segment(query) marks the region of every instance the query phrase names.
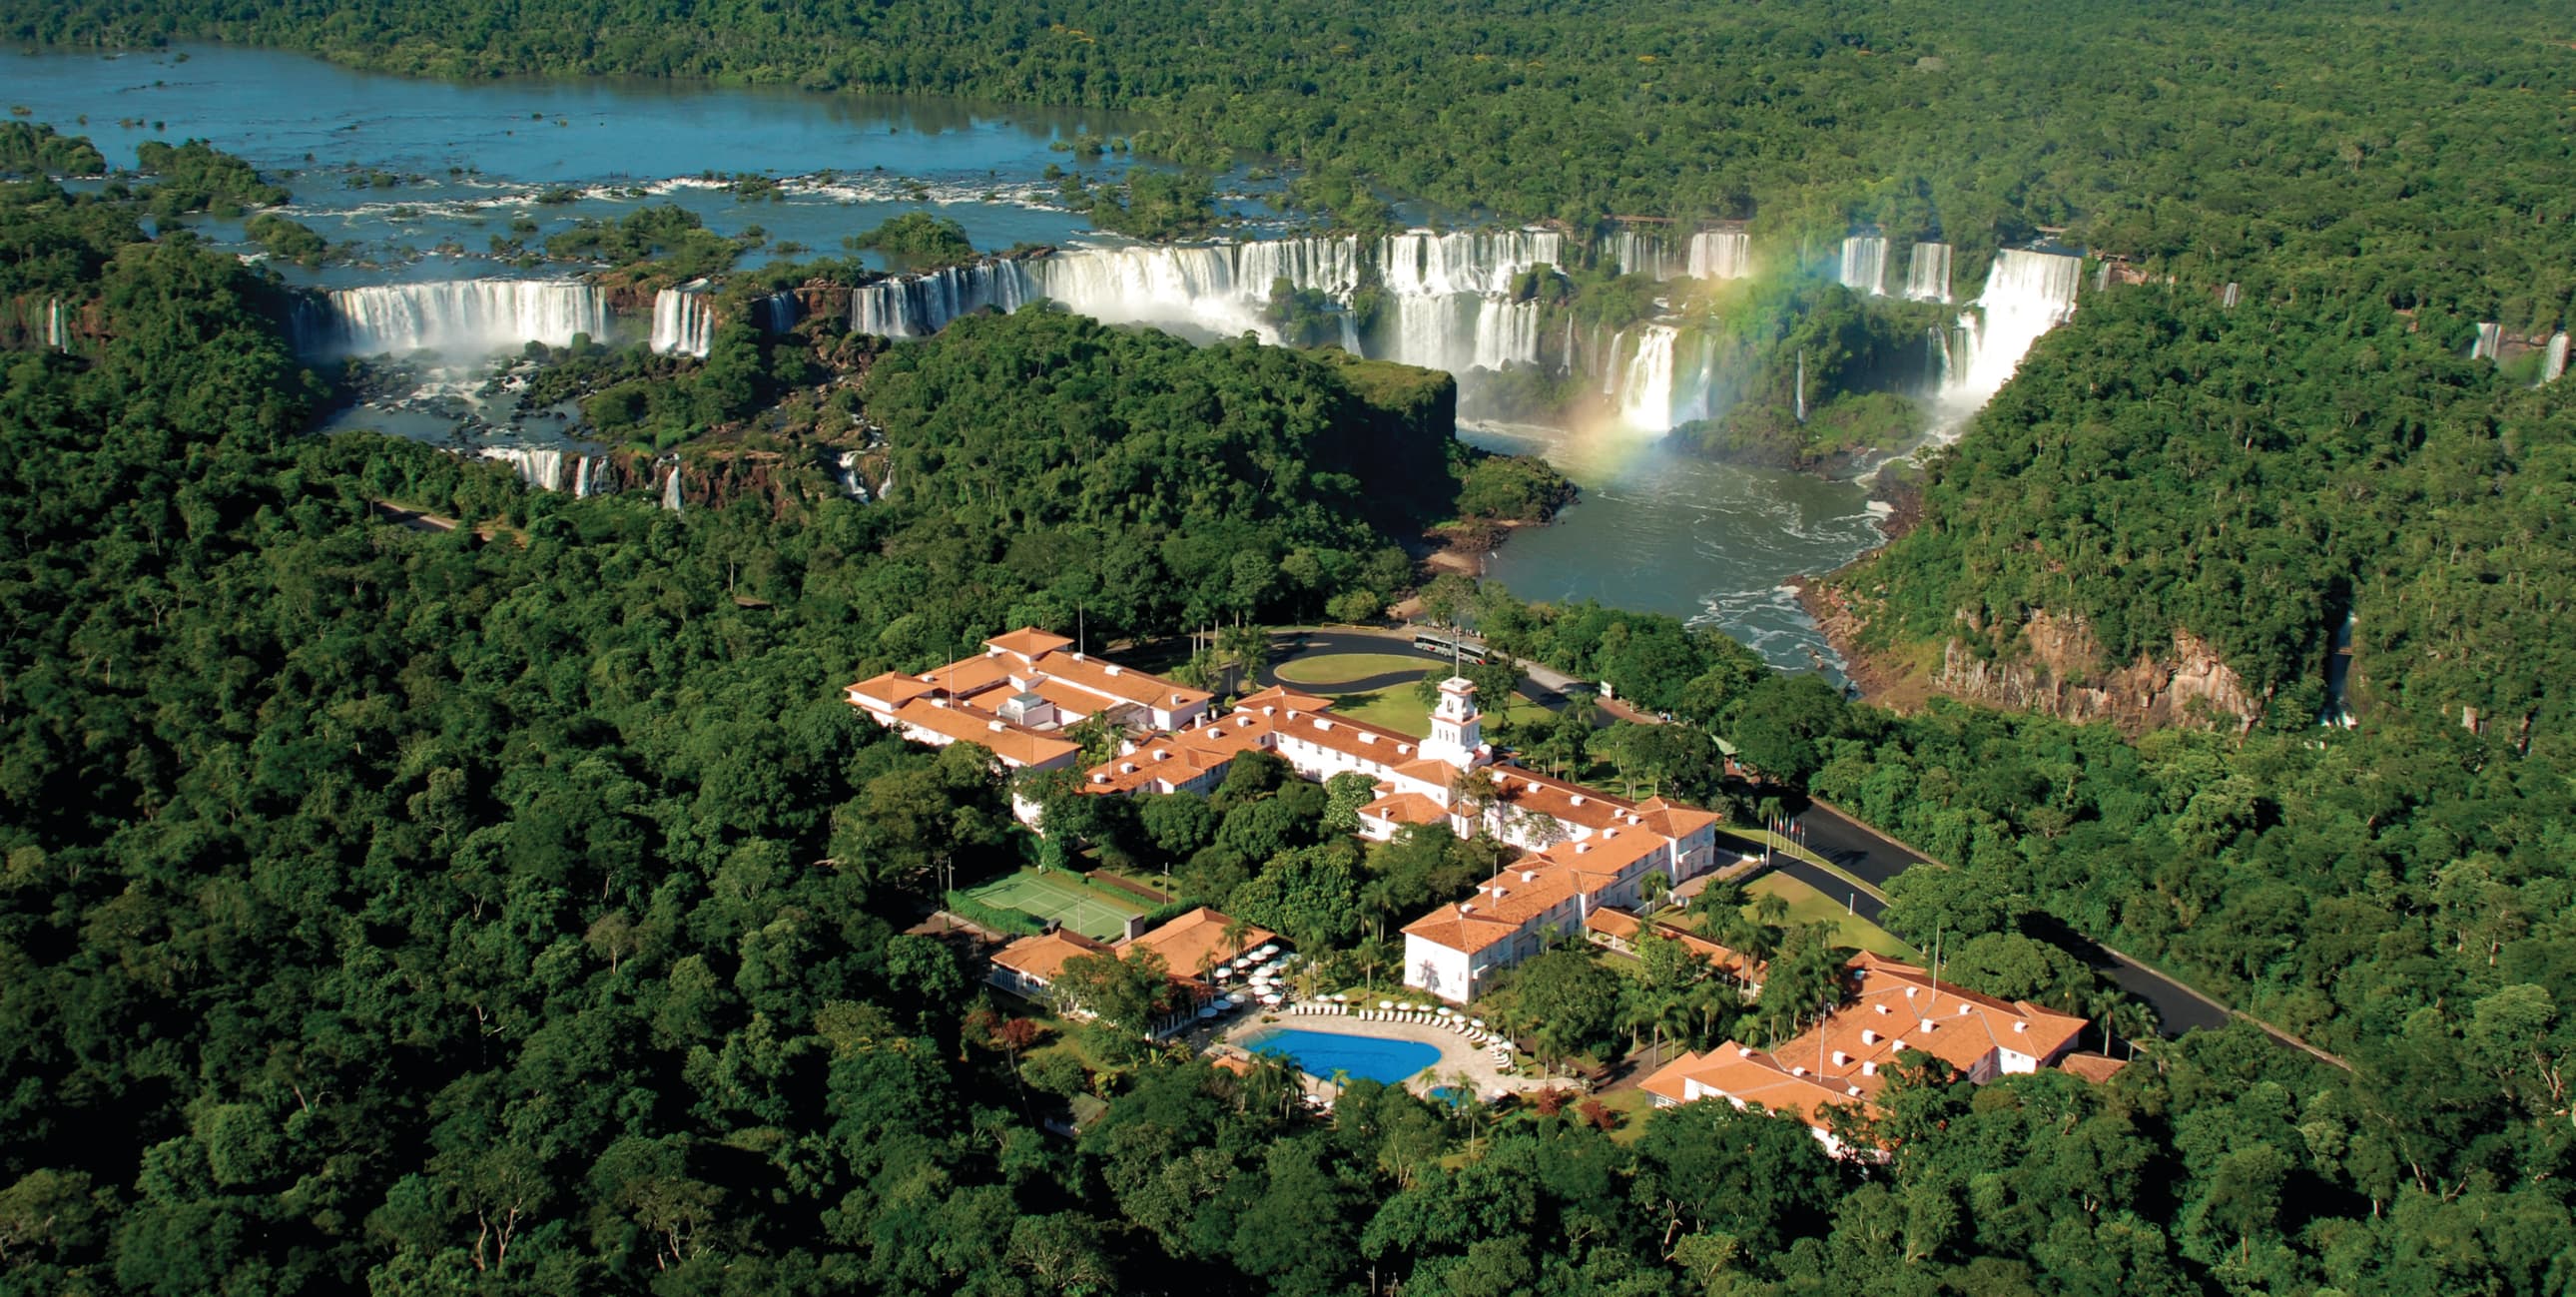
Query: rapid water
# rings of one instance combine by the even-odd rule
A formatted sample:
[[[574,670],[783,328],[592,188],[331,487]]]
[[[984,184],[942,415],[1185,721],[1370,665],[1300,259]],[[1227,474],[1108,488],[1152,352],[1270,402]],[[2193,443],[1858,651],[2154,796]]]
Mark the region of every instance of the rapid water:
[[[1725,630],[1783,669],[1815,670],[1820,662],[1838,679],[1840,661],[1785,584],[1793,577],[1831,572],[1883,539],[1877,510],[1858,485],[1794,473],[1722,464],[1682,452],[1660,438],[1625,432],[1578,433],[1530,426],[1462,424],[1461,439],[1491,450],[1542,455],[1582,486],[1583,496],[1548,527],[1523,529],[1485,558],[1484,573],[1526,599],[1592,598],[1613,607],[1659,612]]]
[[[655,298],[650,346],[655,352],[704,357],[710,349],[715,320],[709,300],[709,281],[701,280],[678,287],[659,290]]]
[[[1910,252],[1904,295],[1909,300],[1947,304],[1951,301],[1952,249],[1945,243],[1917,242]]]
[[[1690,277],[1705,279],[1732,279],[1749,277],[1752,273],[1749,232],[1741,230],[1714,230],[1694,233],[1689,244],[1686,268]]]
[[[2556,382],[2566,372],[2570,349],[2570,335],[2565,332],[2558,332],[2549,339],[2545,350],[2541,378],[2542,383]]]
[[[2500,358],[2502,335],[2500,322],[2479,322],[2476,327],[2477,331],[2471,354],[2472,359],[2496,360]]]
[[[430,350],[459,358],[513,350],[532,340],[567,347],[578,334],[605,338],[611,325],[603,293],[591,285],[575,281],[472,279],[429,284],[383,285],[332,291],[321,309],[306,312],[297,322],[299,349],[313,356],[399,354]]]
[[[1863,295],[1885,296],[1887,243],[1884,237],[1876,235],[1856,235],[1848,237],[1843,241],[1839,264],[1839,278],[1843,286]]]
[[[1955,339],[1945,356],[1945,380],[1938,399],[1942,437],[1950,436],[2010,378],[2036,339],[2073,316],[2083,259],[2071,254],[2008,248],[1997,253],[1982,295],[1958,319]]]

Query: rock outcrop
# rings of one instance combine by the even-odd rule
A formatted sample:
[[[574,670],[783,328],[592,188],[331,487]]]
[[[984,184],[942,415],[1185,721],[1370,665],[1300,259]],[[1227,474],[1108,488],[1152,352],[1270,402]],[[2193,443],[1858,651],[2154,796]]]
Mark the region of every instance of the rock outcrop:
[[[2257,698],[2210,644],[2186,631],[2176,630],[2167,654],[2141,654],[2130,664],[2105,670],[2102,649],[2083,619],[2036,610],[2019,629],[2018,642],[1997,655],[1978,652],[1972,639],[1955,636],[1944,643],[1940,663],[1929,683],[1934,690],[1970,701],[2040,712],[2073,722],[2112,721],[2131,731],[2179,725],[2249,728],[2263,713],[2267,699]]]

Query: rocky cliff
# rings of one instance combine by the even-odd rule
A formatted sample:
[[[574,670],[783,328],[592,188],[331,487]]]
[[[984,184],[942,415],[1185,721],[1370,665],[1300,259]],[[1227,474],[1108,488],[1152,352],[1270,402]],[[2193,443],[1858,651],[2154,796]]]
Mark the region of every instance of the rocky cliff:
[[[1801,583],[1800,599],[1850,665],[1848,673],[1871,700],[1906,710],[1937,693],[1985,705],[2035,711],[2072,722],[2109,721],[2132,733],[2168,726],[2249,729],[2263,714],[2269,699],[2251,691],[2211,644],[2186,631],[2176,631],[2167,650],[2117,666],[2106,665],[2100,644],[2083,619],[2036,609],[2018,628],[1987,627],[1963,616],[1955,632],[1933,645],[1885,646],[1869,633],[1869,606],[1844,589],[1823,583]]]
[[[2105,670],[2101,648],[2083,619],[2034,610],[2005,651],[1980,653],[1981,633],[1969,627],[1972,638],[1955,635],[1944,642],[1939,663],[1929,683],[1933,690],[1971,701],[2036,711],[2077,722],[2110,720],[2131,731],[2175,725],[2248,727],[2262,715],[2264,701],[2253,696],[2211,645],[2186,631],[2175,631],[2169,653],[2145,654],[2125,665]]]

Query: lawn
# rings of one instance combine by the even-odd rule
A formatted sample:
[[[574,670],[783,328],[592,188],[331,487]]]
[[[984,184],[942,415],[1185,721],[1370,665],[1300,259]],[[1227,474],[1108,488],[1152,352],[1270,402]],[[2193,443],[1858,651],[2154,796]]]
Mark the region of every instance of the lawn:
[[[969,890],[967,895],[986,905],[1020,911],[1039,919],[1061,922],[1064,927],[1096,940],[1113,941],[1123,936],[1125,921],[1146,911],[1140,899],[1045,869],[1029,867]]]
[[[1338,695],[1334,700],[1335,713],[1416,737],[1426,736],[1429,732],[1430,707],[1417,698],[1410,684],[1362,693]],[[1515,694],[1506,715],[1513,723],[1525,723],[1550,715],[1545,709]]]
[[[1878,926],[1849,913],[1844,902],[1837,901],[1804,882],[1774,871],[1748,884],[1746,890],[1753,896],[1778,895],[1790,905],[1787,923],[1793,926],[1820,921],[1836,923],[1840,943],[1888,957],[1910,959],[1917,955],[1911,946]]]
[[[1423,658],[1390,654],[1329,654],[1300,658],[1279,664],[1271,669],[1271,674],[1280,681],[1293,685],[1326,686],[1398,673],[1420,676],[1442,665]]]

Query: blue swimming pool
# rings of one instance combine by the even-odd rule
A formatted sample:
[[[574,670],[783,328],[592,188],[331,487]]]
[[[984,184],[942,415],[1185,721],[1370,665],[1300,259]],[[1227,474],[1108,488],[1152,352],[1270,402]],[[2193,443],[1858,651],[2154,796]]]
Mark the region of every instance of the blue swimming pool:
[[[1329,1082],[1338,1071],[1355,1080],[1364,1078],[1391,1085],[1402,1081],[1435,1064],[1441,1056],[1437,1046],[1416,1042],[1279,1027],[1244,1040],[1244,1046],[1257,1054],[1284,1054],[1309,1075]]]

